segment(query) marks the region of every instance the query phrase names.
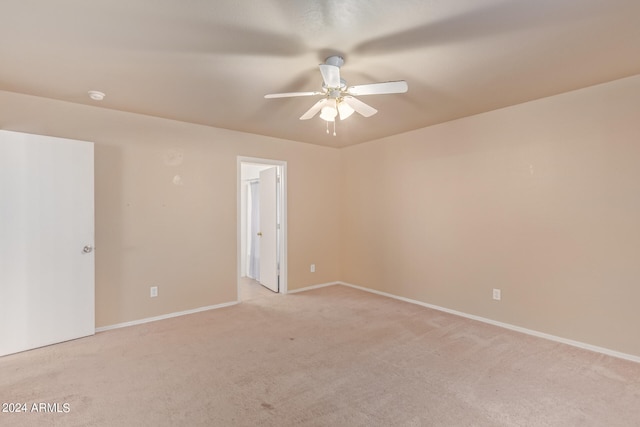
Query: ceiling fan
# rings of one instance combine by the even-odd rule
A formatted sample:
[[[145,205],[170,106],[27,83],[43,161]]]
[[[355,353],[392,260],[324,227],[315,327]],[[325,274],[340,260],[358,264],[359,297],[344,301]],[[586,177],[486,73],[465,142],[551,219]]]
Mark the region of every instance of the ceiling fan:
[[[299,120],[307,120],[313,118],[319,111],[321,119],[335,124],[336,117],[343,121],[355,112],[365,117],[369,117],[377,113],[376,109],[354,97],[356,96],[384,94],[406,93],[408,89],[407,81],[393,81],[351,86],[347,86],[346,81],[340,77],[340,68],[344,63],[344,59],[339,56],[330,56],[319,66],[323,81],[322,91],[278,93],[265,95],[265,98],[280,98],[322,95],[322,98],[301,116]]]

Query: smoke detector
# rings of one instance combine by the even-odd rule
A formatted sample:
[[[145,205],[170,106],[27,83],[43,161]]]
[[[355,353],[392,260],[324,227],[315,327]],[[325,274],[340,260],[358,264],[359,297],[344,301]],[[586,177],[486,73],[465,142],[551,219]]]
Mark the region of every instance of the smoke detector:
[[[102,92],[93,90],[89,90],[91,91],[88,91],[89,97],[93,100],[98,101],[102,101],[106,95]]]

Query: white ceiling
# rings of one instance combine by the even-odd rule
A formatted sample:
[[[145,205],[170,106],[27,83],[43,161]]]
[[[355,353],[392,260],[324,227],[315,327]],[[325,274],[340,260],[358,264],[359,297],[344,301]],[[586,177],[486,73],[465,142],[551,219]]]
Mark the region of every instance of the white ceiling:
[[[640,73],[640,0],[131,0],[2,0],[0,11],[0,90],[4,90],[276,137],[329,146],[346,146]],[[357,115],[337,124],[337,137],[325,134],[325,122],[317,117],[308,121],[297,120],[317,98],[263,99],[265,93],[320,90],[321,80],[317,65],[333,54],[343,55],[346,61],[340,72],[350,85],[392,80],[407,80],[409,93],[369,96],[360,98],[380,111],[369,119]],[[87,97],[87,90],[106,91],[107,97],[99,105]]]

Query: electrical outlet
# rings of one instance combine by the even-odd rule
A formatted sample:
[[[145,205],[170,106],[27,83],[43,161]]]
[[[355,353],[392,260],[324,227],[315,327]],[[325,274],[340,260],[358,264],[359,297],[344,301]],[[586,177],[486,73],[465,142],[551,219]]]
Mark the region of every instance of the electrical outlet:
[[[492,297],[493,295],[493,300],[501,300],[501,290],[499,289],[494,288],[493,290]]]
[[[315,264],[311,264],[310,267],[310,272],[315,273]]]
[[[158,287],[156,286],[152,286],[150,289],[150,297],[157,297],[158,295]]]

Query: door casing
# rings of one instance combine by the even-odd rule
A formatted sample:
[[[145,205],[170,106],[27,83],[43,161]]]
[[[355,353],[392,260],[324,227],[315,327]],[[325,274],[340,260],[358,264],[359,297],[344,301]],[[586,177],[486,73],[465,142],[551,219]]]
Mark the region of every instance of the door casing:
[[[242,271],[241,266],[241,260],[244,255],[241,250],[242,244],[242,222],[241,218],[242,212],[242,205],[241,201],[242,193],[242,163],[248,163],[261,164],[278,167],[280,176],[278,208],[280,213],[280,220],[279,237],[280,241],[279,252],[280,265],[279,274],[279,294],[286,294],[288,289],[287,284],[288,269],[287,266],[287,165],[286,161],[243,156],[237,156],[237,163],[237,258],[237,301],[240,301],[240,294],[239,285]]]

